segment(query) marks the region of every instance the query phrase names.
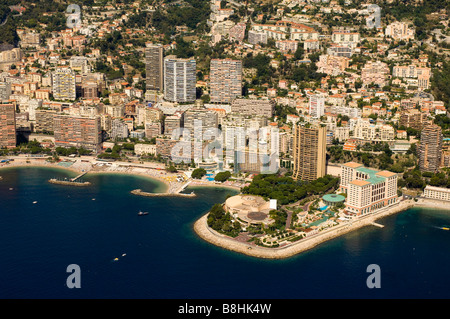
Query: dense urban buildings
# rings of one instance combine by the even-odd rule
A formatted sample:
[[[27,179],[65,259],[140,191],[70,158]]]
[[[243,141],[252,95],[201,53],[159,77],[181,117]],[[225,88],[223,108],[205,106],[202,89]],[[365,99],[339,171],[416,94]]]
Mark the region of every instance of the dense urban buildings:
[[[296,125],[294,135],[293,155],[294,161],[293,174],[293,178],[296,179],[308,181],[316,180],[318,178],[323,177],[326,173],[326,127],[318,125],[313,126],[309,125]]]
[[[238,60],[226,59],[212,59],[210,66],[210,100],[214,103],[230,103],[237,97],[242,96],[242,62]]]

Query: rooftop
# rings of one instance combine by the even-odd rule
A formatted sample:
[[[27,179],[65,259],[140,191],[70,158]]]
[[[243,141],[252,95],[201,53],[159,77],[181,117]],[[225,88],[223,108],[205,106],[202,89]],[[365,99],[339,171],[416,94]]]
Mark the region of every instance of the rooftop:
[[[336,203],[345,201],[345,197],[341,195],[335,194],[327,194],[322,197],[322,198],[324,201],[329,202]]]

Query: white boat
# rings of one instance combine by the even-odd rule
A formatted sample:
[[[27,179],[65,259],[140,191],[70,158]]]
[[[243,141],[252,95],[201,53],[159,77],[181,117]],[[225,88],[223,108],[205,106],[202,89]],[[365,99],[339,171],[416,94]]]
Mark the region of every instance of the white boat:
[[[38,201],[34,201],[33,204],[36,204],[37,202]]]

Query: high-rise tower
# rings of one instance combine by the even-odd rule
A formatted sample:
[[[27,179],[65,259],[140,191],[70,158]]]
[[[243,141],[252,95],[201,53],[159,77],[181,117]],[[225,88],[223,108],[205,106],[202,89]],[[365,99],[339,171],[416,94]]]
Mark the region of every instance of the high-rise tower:
[[[440,126],[433,124],[431,124],[424,127],[421,133],[420,143],[418,148],[419,166],[420,170],[425,171],[432,172],[436,172],[439,168],[441,162],[443,137],[442,130]]]
[[[326,175],[326,127],[318,125],[314,126],[307,124],[305,125],[299,124],[295,127],[294,138],[294,165],[293,178],[307,181],[311,181]]]
[[[153,44],[146,47],[145,52],[146,78],[146,86],[147,90],[162,91],[164,86],[164,74],[163,51],[163,46],[159,44]]]

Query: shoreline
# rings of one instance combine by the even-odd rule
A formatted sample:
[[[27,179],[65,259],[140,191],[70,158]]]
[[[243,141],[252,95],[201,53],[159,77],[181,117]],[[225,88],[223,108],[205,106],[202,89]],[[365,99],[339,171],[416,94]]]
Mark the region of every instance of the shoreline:
[[[222,248],[249,256],[266,259],[282,259],[292,257],[315,247],[325,242],[367,226],[375,226],[376,220],[417,207],[437,209],[450,210],[448,203],[424,199],[420,199],[416,202],[413,200],[406,200],[401,202],[397,205],[370,215],[362,217],[349,223],[342,224],[321,232],[310,237],[305,238],[282,247],[270,248],[253,245],[245,242],[239,242],[228,236],[221,234],[210,228],[207,224],[207,217],[209,212],[196,220],[193,226],[194,232],[202,239],[209,243]]]
[[[164,185],[164,189],[160,193],[166,193],[170,187],[170,183],[162,178],[156,176],[135,171],[117,171],[92,169],[85,171],[79,168],[69,166],[69,167],[59,165],[56,163],[50,163],[43,160],[29,159],[25,159],[29,161],[35,161],[28,163],[16,159],[13,161],[6,165],[0,166],[0,171],[4,169],[10,169],[27,167],[46,168],[59,169],[71,172],[78,175],[82,173],[86,172],[86,175],[93,174],[115,174],[122,175],[139,176],[150,179],[153,181],[157,181]]]
[[[136,176],[147,178],[162,183],[156,189],[158,196],[164,196],[162,195],[172,196],[179,193],[180,188],[187,182],[174,182],[164,179],[164,177],[172,178],[178,174],[174,173],[170,173],[150,167],[137,167],[127,163],[116,162],[115,166],[112,168],[104,168],[100,169],[93,164],[92,162],[84,163],[85,167],[81,168],[77,166],[73,165],[67,167],[45,161],[44,159],[30,158],[15,158],[14,161],[0,167],[0,171],[4,169],[20,167],[26,167],[49,168],[59,169],[71,172],[77,175],[86,172],[86,175],[93,174],[114,174]],[[202,188],[225,188],[232,189],[239,192],[242,186],[239,186],[227,184],[217,184],[199,180],[190,180],[190,184],[184,189],[197,187]],[[153,174],[149,174],[150,171],[154,172]],[[66,159],[71,161],[74,159]],[[177,173],[182,174],[183,172]]]

